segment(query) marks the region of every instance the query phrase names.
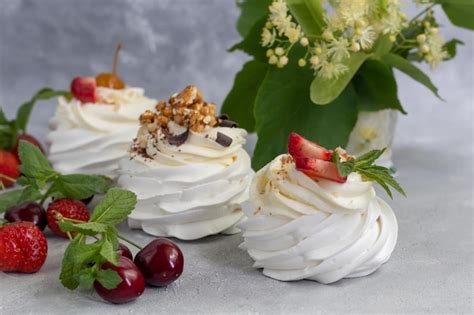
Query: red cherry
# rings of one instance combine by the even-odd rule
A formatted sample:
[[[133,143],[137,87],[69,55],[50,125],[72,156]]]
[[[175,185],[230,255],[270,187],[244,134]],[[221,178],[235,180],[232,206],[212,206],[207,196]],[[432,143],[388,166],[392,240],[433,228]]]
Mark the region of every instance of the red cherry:
[[[99,98],[97,93],[96,84],[96,79],[93,77],[75,77],[71,83],[71,92],[75,98],[79,100],[84,103],[93,103],[97,102],[98,98]]]
[[[102,270],[110,269],[115,270],[122,279],[122,281],[115,289],[107,289],[101,285],[98,281],[94,281],[94,287],[97,293],[105,300],[111,303],[117,304],[128,303],[138,298],[144,291],[145,287],[145,283],[143,275],[134,263],[126,257],[120,256],[119,259],[119,265],[116,266],[108,262],[104,263],[101,267]]]
[[[33,202],[25,202],[17,206],[12,207],[6,210],[4,218],[8,221],[12,223],[17,222],[26,221],[34,223],[42,232],[47,225],[46,213],[43,207],[37,203]]]
[[[163,238],[152,241],[137,254],[135,258],[135,263],[144,275],[147,283],[153,286],[165,286],[170,284],[179,278],[183,272],[184,262],[184,258],[182,252],[176,244],[166,239]]]
[[[44,154],[44,151],[40,143],[36,138],[31,135],[27,134],[21,134],[23,135],[18,135],[17,138],[15,146],[12,152],[16,155],[18,159],[20,159],[18,150],[20,141],[25,141],[30,143],[34,145],[40,149],[43,154]]]
[[[129,258],[131,260],[133,260],[133,255],[130,249],[125,245],[121,243],[119,243],[119,245],[118,252],[119,256],[123,256]]]

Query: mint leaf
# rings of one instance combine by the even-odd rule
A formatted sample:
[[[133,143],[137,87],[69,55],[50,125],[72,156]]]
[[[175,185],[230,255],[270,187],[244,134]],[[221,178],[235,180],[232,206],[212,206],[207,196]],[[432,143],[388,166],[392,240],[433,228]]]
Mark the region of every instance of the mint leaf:
[[[115,265],[119,265],[118,257],[119,259],[118,251],[117,253],[118,248],[114,247],[114,242],[106,235],[104,240],[100,251],[100,255],[106,260],[110,262]]]
[[[16,190],[4,192],[3,191],[0,195],[0,213],[2,213],[11,207],[18,205],[18,201],[23,192],[23,189],[18,189],[20,190]]]
[[[34,95],[30,101],[26,102],[20,106],[17,112],[16,125],[17,129],[22,131],[26,133],[27,126],[31,112],[37,100],[44,100],[59,96],[65,96],[67,97],[71,95],[71,93],[67,91],[56,91],[49,88],[45,88],[40,90]]]
[[[236,75],[232,89],[225,99],[222,107],[221,112],[229,115],[230,119],[236,121],[240,127],[245,129],[249,132],[253,132],[255,129],[254,106],[256,95],[265,77],[268,68],[268,64],[254,60],[246,63],[241,71]]]
[[[73,290],[79,286],[79,282],[75,275],[83,269],[88,267],[86,265],[95,263],[100,250],[100,243],[87,244],[83,243],[84,237],[78,234],[70,243],[65,252],[63,259],[60,277],[61,283],[67,288]]]
[[[20,170],[25,176],[32,177],[45,178],[52,175],[56,174],[49,164],[46,158],[38,147],[28,142],[24,141],[20,141],[19,150],[19,154],[21,162]]]
[[[104,233],[108,231],[109,226],[101,223],[92,222],[80,223],[73,223],[69,221],[59,221],[57,222],[60,228],[63,232],[75,232],[91,236],[95,236],[99,233]]]
[[[278,155],[287,152],[287,139],[290,132],[294,131],[327,147],[344,147],[347,143],[350,134],[356,122],[358,113],[357,108],[354,104],[355,95],[353,87],[349,85],[339,97],[327,106],[318,106],[313,104],[309,96],[308,89],[314,78],[312,71],[307,68],[301,68],[296,63],[301,52],[297,48],[293,48],[295,55],[289,55],[290,63],[282,69],[272,67],[268,72],[258,92],[255,104],[256,127],[258,139],[252,162],[253,169],[259,169]]]
[[[355,163],[357,167],[369,166],[371,165],[385,152],[386,148],[385,148],[381,150],[372,150],[360,156],[356,159]]]
[[[111,188],[107,193],[94,210],[94,211],[90,220],[92,222],[102,223],[110,225],[115,225],[123,221],[132,211],[135,207],[137,200],[136,195],[132,192],[125,190],[117,188]]]
[[[99,270],[97,274],[96,279],[101,285],[107,289],[113,289],[117,287],[122,281],[122,279],[115,270],[107,269],[105,270]]]
[[[75,277],[79,283],[79,288],[81,289],[88,290],[92,288],[95,281],[95,270],[92,268],[88,268],[81,270]]]
[[[3,109],[0,108],[0,125],[7,125],[9,124],[9,120],[7,119],[5,114],[4,113]]]
[[[334,150],[332,159],[335,164],[336,164],[339,174],[344,177],[349,175],[353,170],[355,165],[353,160],[342,162],[341,162],[339,154],[336,150],[335,152]]]
[[[236,3],[241,11],[241,13],[237,22],[237,29],[239,33],[242,37],[246,36],[256,22],[262,18],[268,16],[269,12],[268,8],[274,0],[243,0]]]
[[[96,194],[101,194],[106,192],[112,185],[112,180],[107,177],[103,176],[93,175],[72,174],[70,175],[60,175],[55,179],[53,191],[61,193],[61,197],[76,199],[80,200],[88,198]]]

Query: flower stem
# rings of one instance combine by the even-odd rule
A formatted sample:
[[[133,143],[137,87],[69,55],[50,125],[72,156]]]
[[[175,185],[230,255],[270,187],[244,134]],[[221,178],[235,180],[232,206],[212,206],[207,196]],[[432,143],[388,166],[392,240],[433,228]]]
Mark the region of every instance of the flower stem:
[[[127,242],[128,243],[132,245],[140,250],[144,249],[141,246],[134,242],[117,233],[117,237],[122,240]]]
[[[433,3],[431,4],[424,9],[414,17],[410,20],[409,24],[412,24],[417,18],[421,16],[425,13],[431,9],[436,5],[437,5],[437,3]]]

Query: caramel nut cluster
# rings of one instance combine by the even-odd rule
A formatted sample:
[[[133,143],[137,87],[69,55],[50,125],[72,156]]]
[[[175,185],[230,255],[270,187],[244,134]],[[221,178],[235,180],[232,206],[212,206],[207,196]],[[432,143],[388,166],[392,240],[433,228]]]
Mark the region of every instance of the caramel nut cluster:
[[[203,99],[202,93],[193,85],[189,85],[181,92],[172,96],[168,101],[160,101],[156,106],[156,113],[149,110],[143,113],[140,118],[141,125],[147,125],[148,131],[153,131],[160,127],[166,129],[171,121],[179,125],[190,129],[195,132],[202,132],[207,129],[215,126],[219,122],[215,115],[216,105],[211,103],[207,103]]]

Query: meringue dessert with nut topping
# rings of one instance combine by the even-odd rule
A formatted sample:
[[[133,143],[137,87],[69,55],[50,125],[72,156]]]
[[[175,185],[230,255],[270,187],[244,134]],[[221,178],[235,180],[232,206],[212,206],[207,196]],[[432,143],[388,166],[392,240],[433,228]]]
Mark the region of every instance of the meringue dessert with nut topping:
[[[396,218],[391,208],[377,196],[373,186],[374,181],[381,179],[403,194],[401,187],[395,182],[385,177],[388,170],[371,164],[384,152],[375,151],[368,155],[356,159],[339,148],[334,151],[327,150],[293,132],[289,141],[289,153],[278,156],[255,175],[250,188],[250,200],[253,207],[245,210],[248,220],[238,226],[243,230],[244,241],[241,245],[255,261],[254,268],[262,268],[266,276],[283,281],[292,281],[306,279],[326,284],[335,282],[343,278],[361,277],[372,273],[389,259],[397,240],[398,227]]]
[[[248,200],[248,189],[253,172],[251,168],[249,156],[242,147],[246,140],[246,131],[240,128],[226,116],[215,117],[215,104],[205,102],[199,90],[191,85],[178,94],[173,95],[168,102],[160,101],[156,106],[156,111],[145,111],[140,118],[141,126],[130,150],[130,158],[121,161],[118,186],[136,192],[138,199],[137,206],[129,217],[129,227],[141,229],[152,235],[174,237],[185,240],[192,240],[219,233],[229,234],[239,232],[234,226],[243,219],[242,204]]]
[[[156,100],[146,97],[142,88],[126,86],[116,73],[115,66],[120,45],[118,45],[114,61],[114,69],[112,73],[102,73],[95,77],[76,77],[71,84],[71,90],[72,98],[60,97],[56,112],[49,124],[50,131],[47,137],[47,143],[49,147],[49,159],[55,169],[62,173],[102,174],[113,178],[117,177],[118,161],[127,156],[130,140],[136,133],[139,127],[138,119],[142,112],[155,106]]]

